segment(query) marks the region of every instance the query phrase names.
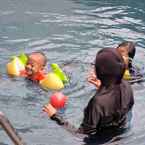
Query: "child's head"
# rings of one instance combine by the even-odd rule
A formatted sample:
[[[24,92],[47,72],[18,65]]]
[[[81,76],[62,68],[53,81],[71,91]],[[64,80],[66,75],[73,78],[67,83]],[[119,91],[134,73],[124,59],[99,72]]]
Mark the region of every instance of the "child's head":
[[[116,84],[121,82],[125,69],[125,66],[123,61],[119,54],[114,52],[115,51],[111,51],[111,49],[109,50],[105,50],[105,49],[102,51],[98,52],[97,56],[96,54],[95,66],[95,70],[97,78],[101,81],[101,85],[104,86],[108,87],[112,84]]]
[[[45,55],[41,52],[34,52],[28,55],[28,61],[26,65],[26,70],[28,75],[30,75],[30,76],[35,74],[40,71],[43,70],[46,64],[47,60]]]
[[[131,60],[134,58],[136,50],[135,48],[135,44],[133,42],[129,41],[126,41],[118,45],[117,50],[121,55],[124,60],[125,63],[127,68],[131,66],[131,65],[130,61],[131,63],[130,59]]]

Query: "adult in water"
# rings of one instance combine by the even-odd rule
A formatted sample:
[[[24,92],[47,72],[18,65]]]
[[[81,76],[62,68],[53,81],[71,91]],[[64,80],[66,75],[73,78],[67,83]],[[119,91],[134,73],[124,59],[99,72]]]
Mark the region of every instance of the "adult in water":
[[[96,135],[101,132],[109,129],[114,130],[123,129],[125,126],[127,122],[128,118],[128,113],[131,112],[134,103],[134,99],[133,92],[129,83],[126,81],[122,79],[125,69],[125,65],[119,54],[115,52],[110,50],[106,51],[101,51],[96,55],[95,66],[95,72],[97,77],[96,80],[98,84],[98,86],[94,95],[90,100],[84,110],[84,116],[79,128],[76,128],[73,126],[67,121],[57,113],[56,109],[50,104],[43,107],[43,111],[47,112],[49,117],[63,127],[71,132],[76,134],[78,133],[92,135],[96,134]],[[99,84],[98,82],[99,79]]]

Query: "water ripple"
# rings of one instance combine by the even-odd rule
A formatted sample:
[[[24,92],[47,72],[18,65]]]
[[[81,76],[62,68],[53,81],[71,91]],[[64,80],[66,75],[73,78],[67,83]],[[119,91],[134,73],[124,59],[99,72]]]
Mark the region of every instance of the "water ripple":
[[[93,68],[91,65],[95,58],[96,52],[102,48],[107,47],[114,47],[124,40],[129,40],[137,42],[137,51],[135,61],[141,59],[141,61],[144,65],[145,49],[145,37],[144,33],[145,29],[145,18],[143,17],[145,12],[143,2],[128,1],[116,1],[76,0],[63,0],[59,3],[57,0],[51,1],[41,0],[42,7],[37,0],[31,0],[23,2],[16,0],[12,1],[6,0],[0,3],[1,8],[0,13],[0,53],[0,64],[2,76],[0,88],[0,101],[1,111],[7,114],[14,124],[19,132],[25,137],[28,144],[41,145],[39,144],[47,145],[49,143],[53,145],[61,144],[68,145],[78,145],[83,144],[87,145],[87,142],[83,143],[74,138],[64,130],[42,114],[42,106],[48,102],[50,97],[53,92],[52,90],[45,91],[40,88],[39,85],[28,82],[24,79],[20,78],[3,77],[6,73],[5,66],[8,61],[13,55],[17,55],[21,52],[29,53],[35,51],[43,51],[46,55],[48,59],[47,67],[50,68],[50,63],[58,63],[70,78],[70,83],[61,91],[69,97],[67,106],[62,115],[78,127],[82,119],[83,113],[83,109],[86,105],[89,99],[94,95],[95,87],[89,84],[86,79],[89,71]],[[133,85],[135,97],[135,105],[133,111],[133,116],[132,127],[130,131],[119,136],[112,142],[106,142],[110,144],[128,144],[132,145],[139,144],[144,144],[145,114],[143,110],[144,106],[144,89],[145,83],[141,83]],[[7,138],[0,133],[0,140]],[[6,141],[5,144],[9,144]]]

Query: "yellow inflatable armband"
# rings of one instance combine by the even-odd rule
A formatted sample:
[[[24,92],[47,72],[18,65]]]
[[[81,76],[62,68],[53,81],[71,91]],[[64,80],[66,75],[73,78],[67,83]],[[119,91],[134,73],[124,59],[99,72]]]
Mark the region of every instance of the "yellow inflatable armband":
[[[126,69],[123,76],[123,79],[127,80],[131,80],[131,75],[128,69]]]
[[[43,89],[49,89],[58,90],[64,88],[63,82],[61,80],[55,73],[49,72],[51,73],[48,73],[44,79],[40,81],[40,84]]]
[[[18,57],[23,64],[26,65],[28,60],[28,58],[26,54],[22,53],[18,56]]]
[[[7,67],[7,73],[10,75],[16,76],[20,76],[20,71],[25,69],[25,67],[19,59],[18,57],[14,57],[12,61],[8,63],[6,67]]]
[[[69,81],[69,79],[68,78],[58,65],[59,64],[53,63],[52,62],[51,67],[53,71],[64,83],[68,83]]]

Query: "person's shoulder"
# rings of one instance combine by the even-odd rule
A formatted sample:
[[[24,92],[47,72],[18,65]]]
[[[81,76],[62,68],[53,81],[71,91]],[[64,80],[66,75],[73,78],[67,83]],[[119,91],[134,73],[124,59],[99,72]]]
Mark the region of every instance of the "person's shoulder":
[[[133,98],[134,95],[132,94],[134,94],[133,91],[131,84],[127,81],[126,80],[122,80],[121,85],[120,83],[121,89],[121,90],[126,98]]]
[[[131,84],[126,80],[122,79],[121,83],[121,87],[122,86],[132,89]]]
[[[123,90],[124,88],[124,91],[127,90],[133,91],[132,88],[131,84],[126,80],[122,79],[121,84],[120,85]]]
[[[104,89],[103,88],[100,92],[96,93],[94,97],[92,99],[95,104],[102,106],[104,106],[104,103],[105,105],[107,101],[108,103],[112,95],[113,89],[108,90]]]

